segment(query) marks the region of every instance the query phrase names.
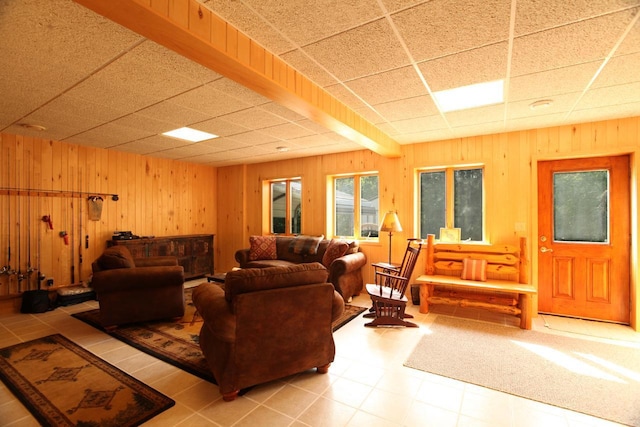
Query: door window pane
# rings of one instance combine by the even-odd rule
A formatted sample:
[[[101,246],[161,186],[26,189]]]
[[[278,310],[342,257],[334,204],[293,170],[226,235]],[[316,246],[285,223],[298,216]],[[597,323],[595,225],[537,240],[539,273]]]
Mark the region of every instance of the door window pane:
[[[553,213],[554,241],[605,243],[609,241],[609,172],[605,171],[589,171],[553,173]]]
[[[439,231],[441,227],[446,227],[446,175],[444,171],[436,172],[424,172],[420,174],[420,237],[424,239],[430,234],[439,235]]]
[[[461,229],[461,240],[483,241],[483,170],[481,169],[454,170],[454,227]]]

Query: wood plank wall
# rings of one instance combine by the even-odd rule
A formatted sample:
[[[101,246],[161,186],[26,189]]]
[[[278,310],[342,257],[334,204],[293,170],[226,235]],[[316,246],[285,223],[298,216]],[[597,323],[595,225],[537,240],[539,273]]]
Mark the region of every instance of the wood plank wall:
[[[529,241],[532,283],[537,283],[536,233],[537,225],[537,179],[536,164],[538,160],[620,154],[632,154],[632,228],[633,232],[632,263],[632,324],[640,324],[635,301],[639,300],[638,279],[638,239],[637,208],[639,192],[637,182],[638,173],[635,155],[640,148],[640,117],[471,137],[402,146],[402,157],[397,159],[384,158],[366,150],[348,153],[304,158],[277,162],[220,168],[218,172],[219,185],[218,197],[226,202],[220,206],[218,242],[226,248],[248,247],[249,235],[262,233],[261,187],[263,180],[302,176],[303,196],[302,220],[303,234],[327,234],[326,225],[326,188],[328,175],[369,171],[380,171],[380,211],[397,210],[404,231],[393,235],[394,260],[401,257],[408,238],[414,237],[417,232],[417,220],[414,216],[415,190],[415,172],[416,168],[474,164],[483,164],[485,168],[486,231],[489,241],[517,244],[519,236],[526,236]],[[381,234],[379,242],[361,244],[370,262],[387,259],[388,236]],[[224,271],[237,265],[233,257],[234,250],[222,251],[216,267]],[[416,275],[425,269],[422,256],[416,268]],[[372,270],[366,267],[365,280],[372,281]],[[525,231],[516,231],[516,223],[525,224]],[[244,222],[239,233],[238,222],[243,217]],[[231,181],[237,183],[232,187],[222,185]]]
[[[75,260],[75,281],[87,280],[91,273],[91,263],[98,257],[115,230],[129,230],[138,235],[215,234],[217,221],[216,200],[216,169],[212,167],[133,154],[9,134],[0,134],[0,188],[19,189],[21,193],[0,191],[0,267],[7,265],[8,248],[11,247],[11,267],[25,272],[29,264],[54,280],[54,288],[71,285],[72,252]],[[89,221],[87,196],[93,193],[119,194],[119,201],[113,201],[110,196],[105,196],[100,221]],[[18,291],[16,275],[0,275],[0,299],[7,299]],[[36,272],[21,283],[21,290],[37,288]],[[44,215],[51,215],[54,229],[50,230],[40,219]],[[60,231],[67,231],[71,238],[67,246],[59,235]],[[82,244],[83,264],[79,263],[80,244]],[[82,209],[82,232],[79,231],[80,209]],[[85,249],[85,236],[89,236],[89,248]]]

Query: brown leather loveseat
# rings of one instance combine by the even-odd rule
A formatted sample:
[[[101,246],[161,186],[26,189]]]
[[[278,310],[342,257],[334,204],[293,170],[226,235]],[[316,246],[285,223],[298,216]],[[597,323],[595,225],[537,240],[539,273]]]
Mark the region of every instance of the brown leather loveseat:
[[[357,241],[348,241],[337,239],[332,240],[307,236],[250,236],[250,247],[236,251],[235,258],[241,268],[261,268],[279,266],[289,266],[304,263],[318,262],[324,265],[329,273],[328,280],[342,296],[345,302],[350,302],[351,298],[360,294],[363,289],[362,267],[366,265],[366,255],[361,251]]]
[[[204,283],[193,290],[193,303],[204,321],[199,337],[200,347],[226,401],[234,400],[241,389],[315,368],[320,373],[326,373],[336,353],[331,323],[344,312],[344,301],[327,280],[327,271],[320,263],[306,263],[294,266],[236,270],[227,273],[224,284]]]
[[[110,329],[123,324],[181,317],[185,311],[184,288],[184,268],[179,265],[176,256],[163,256],[133,259],[128,249],[124,246],[113,246],[105,250],[101,256],[92,263],[93,277],[90,285],[95,290],[100,307],[100,320],[103,327]]]

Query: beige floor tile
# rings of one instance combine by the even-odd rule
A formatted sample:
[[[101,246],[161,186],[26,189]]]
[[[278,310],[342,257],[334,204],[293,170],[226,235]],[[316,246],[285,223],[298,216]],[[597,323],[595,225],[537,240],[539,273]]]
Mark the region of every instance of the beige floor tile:
[[[173,398],[177,401],[195,411],[199,411],[214,402],[222,399],[218,386],[209,382],[201,379],[199,382],[188,388],[176,394]]]
[[[357,411],[355,408],[323,397],[320,397],[297,418],[309,426],[318,427],[332,427],[345,426]]]
[[[357,408],[365,401],[372,389],[372,387],[344,378],[340,378],[333,383],[331,388],[326,391],[323,395],[325,397]]]
[[[309,407],[313,402],[319,398],[318,394],[309,392],[289,384],[287,384],[263,403],[263,405],[276,411],[295,419]]]
[[[257,408],[260,405],[256,402],[247,398],[239,397],[231,402],[226,402],[222,400],[217,400],[199,411],[199,414],[212,421],[224,427],[232,426],[250,412]]]

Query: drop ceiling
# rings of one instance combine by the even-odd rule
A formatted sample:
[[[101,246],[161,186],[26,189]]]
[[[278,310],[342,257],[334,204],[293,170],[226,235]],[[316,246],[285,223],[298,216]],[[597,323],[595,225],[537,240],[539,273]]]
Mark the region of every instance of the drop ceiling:
[[[199,3],[277,56],[400,144],[407,144],[640,115],[640,1],[488,0],[414,0],[203,0]],[[128,152],[218,166],[260,162],[364,149],[361,145],[213,71],[187,59],[69,0],[6,0],[0,3],[0,56],[3,62],[0,83],[0,131]],[[504,78],[505,103],[442,114],[432,96],[432,92]],[[184,125],[216,134],[219,138],[192,144],[165,137],[159,134]],[[532,102],[553,100],[546,108],[531,109]],[[45,130],[36,130],[28,125],[44,126]]]

